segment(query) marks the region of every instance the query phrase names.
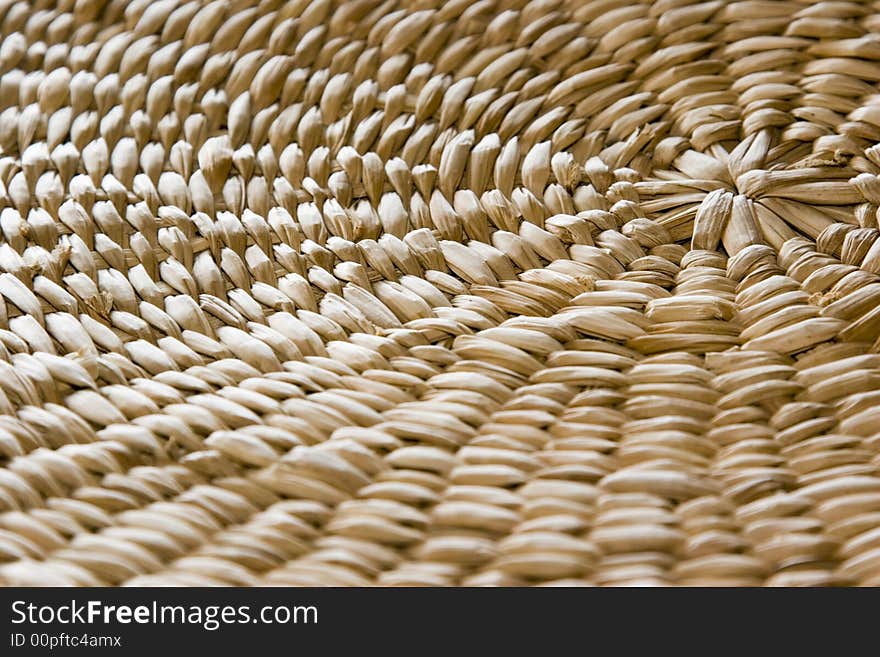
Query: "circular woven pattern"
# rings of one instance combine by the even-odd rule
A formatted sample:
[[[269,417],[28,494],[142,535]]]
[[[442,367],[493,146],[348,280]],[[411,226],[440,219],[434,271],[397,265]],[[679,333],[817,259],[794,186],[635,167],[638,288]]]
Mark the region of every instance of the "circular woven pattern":
[[[65,0],[0,2],[0,583],[19,585],[540,585],[880,585],[880,231],[880,2],[545,0],[349,0]]]

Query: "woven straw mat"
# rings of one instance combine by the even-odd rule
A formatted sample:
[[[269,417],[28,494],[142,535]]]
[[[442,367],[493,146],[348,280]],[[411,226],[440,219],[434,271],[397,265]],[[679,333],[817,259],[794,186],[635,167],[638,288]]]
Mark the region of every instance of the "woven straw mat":
[[[880,585],[880,9],[878,1],[500,0],[263,0],[0,0],[0,583],[7,585]]]

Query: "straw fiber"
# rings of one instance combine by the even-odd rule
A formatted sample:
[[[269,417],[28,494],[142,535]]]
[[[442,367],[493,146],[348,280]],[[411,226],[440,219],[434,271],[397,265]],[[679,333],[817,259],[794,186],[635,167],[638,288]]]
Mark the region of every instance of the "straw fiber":
[[[132,0],[0,1],[0,582],[9,585],[880,585],[880,92],[880,2],[825,1],[439,0]]]

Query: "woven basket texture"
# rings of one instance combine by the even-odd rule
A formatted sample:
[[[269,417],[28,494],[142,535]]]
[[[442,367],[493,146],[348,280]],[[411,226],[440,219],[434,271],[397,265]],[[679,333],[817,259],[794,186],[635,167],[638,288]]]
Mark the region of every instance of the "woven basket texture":
[[[880,1],[531,0],[213,0],[0,0],[0,585],[880,585],[880,34]]]

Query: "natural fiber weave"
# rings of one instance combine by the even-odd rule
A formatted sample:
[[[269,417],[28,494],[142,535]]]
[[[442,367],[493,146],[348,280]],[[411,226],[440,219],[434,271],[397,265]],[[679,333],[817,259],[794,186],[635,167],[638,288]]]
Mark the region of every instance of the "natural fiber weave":
[[[880,92],[880,2],[831,1],[435,0],[190,0],[0,1],[0,582],[18,585],[469,585],[580,584],[783,585],[880,584]]]

